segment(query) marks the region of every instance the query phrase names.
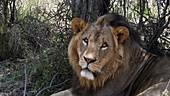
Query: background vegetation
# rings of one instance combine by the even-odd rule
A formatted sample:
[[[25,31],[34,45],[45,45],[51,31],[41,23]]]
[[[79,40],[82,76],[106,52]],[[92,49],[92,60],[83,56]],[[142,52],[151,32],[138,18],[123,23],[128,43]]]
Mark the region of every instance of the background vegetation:
[[[103,0],[1,0],[0,3],[0,96],[48,96],[53,93],[66,89],[70,87],[70,80],[72,71],[70,66],[68,62],[67,53],[67,48],[69,41],[71,37],[71,30],[69,24],[72,18],[76,17],[80,17],[89,22],[93,22],[97,17],[109,12],[115,12],[120,14],[127,18],[131,24],[136,29],[140,32],[141,36],[143,47],[147,50],[161,56],[170,56],[170,0]]]

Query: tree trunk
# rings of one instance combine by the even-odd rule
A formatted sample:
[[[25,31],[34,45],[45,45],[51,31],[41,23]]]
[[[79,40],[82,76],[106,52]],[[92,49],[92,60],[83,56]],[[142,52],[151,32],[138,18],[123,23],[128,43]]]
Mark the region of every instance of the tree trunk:
[[[108,11],[108,8],[110,4],[110,0],[72,0],[72,6],[71,4],[72,12],[72,16],[75,17],[83,18],[85,20],[89,22],[93,22],[97,17],[102,15],[108,13],[109,9]]]

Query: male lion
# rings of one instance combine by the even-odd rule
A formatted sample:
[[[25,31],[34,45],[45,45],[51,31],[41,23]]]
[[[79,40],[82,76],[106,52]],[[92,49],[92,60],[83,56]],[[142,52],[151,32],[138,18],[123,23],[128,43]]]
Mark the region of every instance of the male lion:
[[[72,19],[71,25],[73,32],[73,36],[70,42],[68,49],[68,54],[70,63],[75,73],[73,77],[73,81],[72,88],[63,92],[71,95],[68,96],[137,96],[159,96],[163,95],[170,96],[169,92],[170,90],[170,86],[168,82],[170,78],[170,58],[160,57],[145,50],[140,46],[140,38],[130,25],[124,20],[123,16],[116,14],[106,14],[106,15],[99,17],[96,22],[92,23],[88,23],[83,20],[79,18]],[[61,95],[52,95],[55,96],[62,96]]]

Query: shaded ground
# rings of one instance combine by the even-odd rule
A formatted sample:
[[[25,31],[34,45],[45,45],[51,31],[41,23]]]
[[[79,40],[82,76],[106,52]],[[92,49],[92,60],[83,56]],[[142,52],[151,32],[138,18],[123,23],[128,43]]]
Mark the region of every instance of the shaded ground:
[[[19,70],[19,67],[18,66],[22,63],[20,62],[12,62],[7,60],[7,61],[0,62],[0,96],[20,96],[24,95],[21,93],[23,93],[24,85],[23,81],[24,81],[24,77],[23,80],[17,80],[16,79],[17,76],[16,75]]]
[[[53,68],[57,70],[47,69],[49,68],[45,66],[49,63],[43,64],[40,58],[36,57],[29,59],[18,59],[11,61],[10,60],[2,61],[0,63],[0,96],[23,96],[25,92],[25,96],[48,96],[53,93],[66,89],[70,87],[70,79],[69,79],[71,75],[69,71],[66,69],[62,69],[66,71],[67,72],[64,72],[56,68]],[[26,84],[25,82],[26,80]]]

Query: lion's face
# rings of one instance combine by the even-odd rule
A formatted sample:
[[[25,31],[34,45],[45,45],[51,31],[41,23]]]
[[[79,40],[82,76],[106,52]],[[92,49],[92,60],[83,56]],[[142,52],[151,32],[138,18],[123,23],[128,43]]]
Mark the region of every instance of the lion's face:
[[[114,28],[104,23],[106,23],[103,19],[102,21],[102,17],[100,18],[99,18],[97,22],[90,24],[87,23],[83,20],[79,18],[74,18],[71,24],[73,31],[74,35],[69,45],[68,51],[69,55],[70,62],[72,66],[74,71],[76,72],[79,77],[81,83],[84,85],[90,86],[90,84],[97,87],[102,86],[103,83],[116,72],[117,69],[121,64],[123,56],[123,49],[122,45],[124,41],[128,38],[128,30],[126,27],[122,26],[116,27]],[[101,83],[97,85],[95,83]]]
[[[82,70],[81,71],[81,76],[89,79],[92,80],[96,77],[101,74],[103,74],[104,70],[109,69],[105,68],[110,66],[105,65],[111,61],[112,61],[114,52],[114,48],[116,47],[116,44],[112,42],[113,40],[113,36],[111,32],[111,28],[104,26],[106,27],[100,28],[99,26],[91,25],[89,29],[83,33],[81,39],[80,37],[80,42],[78,44],[78,49],[79,61],[79,65],[80,65]],[[117,66],[113,66],[111,67],[116,67]],[[116,68],[112,68],[114,69]]]

